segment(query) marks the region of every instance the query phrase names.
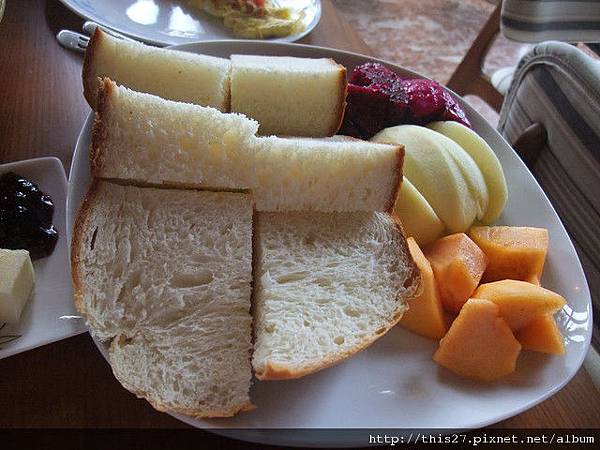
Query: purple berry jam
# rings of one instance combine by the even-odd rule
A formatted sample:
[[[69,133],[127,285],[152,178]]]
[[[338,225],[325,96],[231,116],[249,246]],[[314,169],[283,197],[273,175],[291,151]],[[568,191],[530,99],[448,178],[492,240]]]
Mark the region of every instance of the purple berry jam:
[[[58,240],[58,233],[52,224],[54,205],[50,196],[39,190],[38,186],[25,178],[13,172],[9,172],[0,176],[0,248],[9,249],[23,249],[28,250],[32,259],[42,258],[51,254]]]

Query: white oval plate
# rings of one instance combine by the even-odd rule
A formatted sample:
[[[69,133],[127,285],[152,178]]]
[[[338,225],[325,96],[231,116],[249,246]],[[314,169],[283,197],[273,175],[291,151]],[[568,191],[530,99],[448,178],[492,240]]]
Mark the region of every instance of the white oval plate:
[[[559,316],[561,331],[565,337],[566,355],[562,357],[523,352],[519,358],[516,372],[502,381],[492,385],[479,384],[457,377],[436,365],[431,358],[438,344],[397,327],[367,349],[334,367],[298,380],[255,382],[250,396],[258,409],[229,419],[199,420],[181,415],[174,416],[191,425],[240,439],[274,445],[326,446],[366,446],[369,442],[366,432],[311,433],[304,430],[251,430],[256,428],[445,428],[457,430],[483,427],[522,412],[554,394],[572,378],[581,366],[591,338],[591,300],[584,274],[572,243],[556,213],[536,181],[506,141],[477,113],[467,104],[459,99],[475,129],[496,152],[504,168],[509,190],[509,200],[498,224],[545,227],[549,230],[550,244],[542,284],[564,296],[569,304]],[[280,55],[304,57],[330,57],[350,69],[366,61],[379,61],[363,55],[323,48],[291,44],[223,41],[190,44],[178,47],[182,50],[226,57],[233,53]],[[72,223],[89,181],[88,152],[92,119],[91,114],[80,135],[73,159],[68,197],[68,224]],[[421,76],[387,62],[390,67],[408,76]],[[99,343],[100,350],[105,354],[105,348]]]
[[[234,35],[223,25],[222,20],[213,17],[188,5],[185,0],[105,0],[101,1],[85,0],[61,0],[62,3],[77,14],[99,24],[136,39],[159,46],[176,45],[198,41],[211,40],[235,39]],[[269,41],[293,42],[302,38],[312,31],[320,21],[322,8],[320,0],[279,0],[280,6],[288,6],[295,9],[303,9],[305,14],[303,21],[305,26],[302,32],[280,38],[265,39]]]

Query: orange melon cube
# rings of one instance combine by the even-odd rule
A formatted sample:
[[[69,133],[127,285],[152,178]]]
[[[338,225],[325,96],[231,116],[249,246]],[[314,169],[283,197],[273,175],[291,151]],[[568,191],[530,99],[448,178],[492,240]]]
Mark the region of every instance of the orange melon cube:
[[[528,282],[537,286],[541,286],[540,280],[537,275],[532,275],[528,277],[524,280],[524,281]]]
[[[542,228],[524,227],[496,226],[491,227],[485,226],[474,226],[468,232],[469,237],[483,250],[489,260],[482,281],[488,282],[506,279],[525,280],[531,280],[534,276],[541,279],[548,248],[548,231]]]
[[[423,290],[421,295],[408,301],[408,311],[404,313],[399,323],[403,327],[419,335],[433,339],[439,339],[443,337],[447,330],[446,320],[431,266],[429,262],[424,255],[413,237],[409,237],[407,240],[410,252],[415,262],[421,273]]]
[[[437,284],[443,306],[450,312],[458,313],[477,287],[486,267],[487,259],[485,255],[473,241],[465,233],[457,233],[442,238],[429,245],[424,249],[424,253],[431,265]]]
[[[448,332],[440,342],[440,346],[433,356],[434,361],[455,373],[472,379],[484,382],[492,382],[515,371],[517,357],[521,351],[521,346],[506,323],[499,315],[499,309],[497,305],[487,300],[475,299],[469,299],[462,308],[460,313],[454,321]]]
[[[472,297],[489,300],[498,305],[501,316],[513,331],[519,330],[536,318],[544,315],[553,314],[562,308],[566,303],[565,299],[560,295],[542,287],[524,281],[514,280],[503,280],[480,285],[474,293]]]
[[[565,354],[565,350],[563,338],[553,316],[549,315],[544,315],[535,318],[521,329],[516,332],[515,336],[522,346],[523,349],[528,350],[551,354],[557,354],[561,355]]]

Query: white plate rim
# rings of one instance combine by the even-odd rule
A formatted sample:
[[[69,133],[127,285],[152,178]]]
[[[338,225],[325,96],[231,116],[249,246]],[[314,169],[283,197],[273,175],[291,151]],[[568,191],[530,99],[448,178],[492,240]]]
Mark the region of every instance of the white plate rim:
[[[572,269],[583,274],[582,294],[587,300],[588,326],[580,355],[567,376],[539,397],[509,412],[487,419],[466,424],[459,430],[481,428],[520,414],[549,398],[561,389],[575,376],[582,364],[590,344],[592,316],[590,291],[581,264],[571,240],[561,220],[541,187],[506,140],[494,129],[467,103],[459,96],[448,89],[466,111],[469,118],[473,119],[491,129],[495,140],[506,146],[522,169],[526,170],[536,190],[540,191],[542,200],[549,214],[556,220],[569,248],[569,252],[576,256],[577,265]],[[193,418],[175,413],[168,413],[174,417],[192,426],[199,427],[218,434],[257,443],[276,445],[305,446],[326,446],[331,448],[347,446],[363,446],[365,442],[330,440],[317,443],[305,439],[302,432],[295,434],[287,430],[269,429],[270,436],[265,436],[265,431],[248,428],[227,429],[227,425],[201,423]],[[400,70],[420,78],[429,78],[418,73],[387,61],[358,53],[317,46],[276,42],[268,42],[229,40],[216,40],[194,42],[170,47],[192,52],[201,50],[210,54],[211,47],[218,48],[224,46],[239,47],[234,51],[240,53],[261,52],[253,49],[264,48],[270,51],[279,48],[292,49],[293,56],[298,56],[298,52],[303,53],[325,53],[342,54],[348,57],[360,58],[366,61],[379,62],[397,70]],[[76,153],[80,147],[80,140],[85,138],[93,117],[91,113],[81,131],[76,147]],[[94,341],[105,358],[107,357],[104,345],[100,342]],[[71,198],[71,179],[69,179],[69,193],[67,198]],[[76,160],[74,153],[71,169],[72,173]],[[456,428],[450,428],[447,432],[460,431]]]

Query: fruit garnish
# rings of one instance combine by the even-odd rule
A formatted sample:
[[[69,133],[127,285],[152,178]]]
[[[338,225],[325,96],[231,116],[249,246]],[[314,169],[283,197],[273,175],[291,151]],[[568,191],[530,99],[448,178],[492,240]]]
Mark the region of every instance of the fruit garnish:
[[[344,122],[340,133],[366,139],[371,137],[379,131],[385,128],[401,124],[417,124],[421,125],[438,120],[453,120],[470,127],[469,122],[464,112],[446,90],[437,82],[427,79],[411,79],[402,77],[385,66],[378,63],[365,63],[355,68],[350,77],[348,88],[347,104]]]

